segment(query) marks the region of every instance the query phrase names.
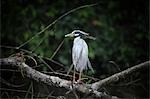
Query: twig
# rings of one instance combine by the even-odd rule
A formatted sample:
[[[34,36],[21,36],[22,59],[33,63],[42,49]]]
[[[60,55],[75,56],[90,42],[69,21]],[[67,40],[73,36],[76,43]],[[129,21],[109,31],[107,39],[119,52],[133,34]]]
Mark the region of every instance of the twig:
[[[31,84],[30,84],[28,89],[24,98],[26,99],[29,93],[31,93],[32,96],[33,96],[32,93],[33,94],[31,88],[33,87],[32,82],[31,80]],[[30,91],[31,89],[31,92]]]
[[[51,68],[52,67],[48,65],[44,60],[44,59],[41,58],[43,57],[36,55],[38,54],[31,52],[33,51],[27,51],[29,50],[19,48],[17,47],[7,46],[1,45],[0,47],[12,49],[19,50],[27,53],[39,58],[50,70],[54,72],[55,71]]]
[[[63,39],[57,48],[54,52],[52,56],[51,55],[50,59],[54,59],[53,58],[59,50],[63,44],[64,43],[64,39]]]
[[[41,59],[43,58],[39,56],[38,57],[49,69],[54,72],[54,70],[50,67],[52,66],[48,66],[50,65],[46,63],[45,60]]]
[[[109,61],[110,63],[114,64],[114,65],[119,72],[121,71],[121,70],[118,64],[117,64],[113,61]]]
[[[12,84],[9,82],[0,77],[0,82],[7,85],[8,86],[15,87],[15,88],[19,87],[23,87],[25,84],[18,85]]]
[[[86,5],[75,8],[67,12],[61,16],[59,17],[50,24],[44,28],[44,29],[37,33],[35,33],[37,34],[33,36],[28,40],[19,46],[18,49],[22,47],[28,43],[32,40],[37,36],[43,33],[44,32],[53,25],[60,20],[71,13],[83,8],[94,6],[98,4],[99,3],[95,3],[95,4]]]
[[[1,90],[12,91],[19,92],[26,93],[28,92],[24,90],[11,89],[1,88],[0,89]],[[33,93],[29,92],[27,93],[32,94]]]
[[[31,51],[32,53],[36,51],[43,42],[45,40],[46,36],[45,34],[44,36],[39,42],[35,48]]]
[[[69,68],[67,72],[67,74],[68,76],[73,67],[73,63],[72,63]]]
[[[74,94],[76,99],[80,99],[79,98],[76,92],[73,90],[73,94]]]

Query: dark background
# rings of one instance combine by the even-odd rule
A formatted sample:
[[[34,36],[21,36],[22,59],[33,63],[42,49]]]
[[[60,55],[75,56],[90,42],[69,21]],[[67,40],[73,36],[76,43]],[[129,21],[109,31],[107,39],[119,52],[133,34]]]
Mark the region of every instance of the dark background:
[[[67,12],[77,7],[89,4],[98,3],[97,5],[80,9],[66,16],[54,24],[44,32],[39,35],[35,37],[28,43],[21,47],[21,48],[35,53],[40,56],[55,70],[59,70],[63,73],[68,70],[72,62],[71,57],[72,39],[64,39],[65,34],[69,33],[76,29],[79,29],[91,33],[89,34],[97,38],[95,41],[86,39],[89,47],[89,57],[95,71],[94,75],[89,71],[85,73],[85,74],[101,79],[109,76],[113,74],[123,70],[130,67],[143,62],[149,60],[149,9],[149,4],[148,0],[138,0],[134,1],[130,0],[100,0],[74,0],[70,1],[66,0],[37,0],[33,1],[29,0],[1,0],[1,46],[12,46],[14,47],[19,46],[28,40],[42,30],[56,19]],[[49,97],[48,95],[52,92],[51,98],[54,98],[62,96],[67,98],[75,96],[69,95],[64,95],[65,92],[64,89],[57,88],[34,82],[30,79],[22,77],[21,73],[14,71],[15,69],[10,66],[1,66],[1,97],[4,98],[13,98],[11,97],[28,98],[35,97],[39,94],[40,97]],[[142,98],[148,98],[149,96],[148,92],[149,84],[149,70],[150,69],[146,68],[131,75],[130,77],[108,87],[103,89],[103,90],[112,95],[115,95],[119,97]],[[20,51],[12,48],[1,47],[1,58],[8,57],[13,54]],[[25,52],[25,54],[33,57],[37,60],[39,67],[34,69],[41,71],[50,72],[49,68],[42,63],[39,59],[31,54]],[[59,50],[56,54],[52,59],[59,63],[57,64],[49,60],[45,59],[46,57],[50,58],[56,50],[59,44],[64,40],[63,44]],[[26,63],[33,67],[34,64],[33,60],[27,59]],[[21,86],[15,86],[6,84],[6,82],[11,84],[18,85],[23,85]],[[88,97],[88,96],[80,94],[80,97]],[[113,60],[113,64],[109,62]],[[19,90],[25,91],[26,92],[17,91]],[[61,66],[64,68],[60,70]],[[91,82],[89,79],[87,82]]]

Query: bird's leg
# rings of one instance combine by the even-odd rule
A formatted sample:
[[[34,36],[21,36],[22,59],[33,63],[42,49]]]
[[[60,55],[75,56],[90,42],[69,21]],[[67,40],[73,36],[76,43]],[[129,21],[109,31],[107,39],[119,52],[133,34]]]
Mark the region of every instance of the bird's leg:
[[[75,83],[75,65],[74,67],[73,74],[74,72],[73,77],[73,83]]]
[[[80,70],[78,82],[80,82],[81,81],[82,71]]]

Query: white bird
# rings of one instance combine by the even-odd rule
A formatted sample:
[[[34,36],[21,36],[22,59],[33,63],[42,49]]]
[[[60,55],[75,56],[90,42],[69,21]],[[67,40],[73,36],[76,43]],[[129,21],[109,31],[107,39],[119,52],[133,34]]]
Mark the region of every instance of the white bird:
[[[83,38],[87,38],[94,39],[96,38],[89,36],[89,34],[79,30],[75,30],[71,33],[64,36],[67,37],[75,37],[73,44],[72,53],[72,59],[74,67],[74,71],[73,82],[75,82],[75,68],[78,72],[79,70],[79,77],[78,81],[82,80],[81,79],[81,77],[83,70],[87,70],[85,69],[90,68],[92,71],[93,73],[94,71],[89,60],[88,55],[88,46]]]

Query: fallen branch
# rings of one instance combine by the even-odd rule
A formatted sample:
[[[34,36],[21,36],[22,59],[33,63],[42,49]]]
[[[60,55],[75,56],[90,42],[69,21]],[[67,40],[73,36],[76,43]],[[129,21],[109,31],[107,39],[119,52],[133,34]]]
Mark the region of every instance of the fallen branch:
[[[121,79],[125,78],[126,77],[132,73],[133,73],[138,70],[140,70],[140,69],[150,65],[150,61],[146,61],[146,62],[136,65],[125,70],[121,72],[115,74],[109,77],[94,83],[91,85],[92,89],[96,90],[103,87],[104,86],[109,85],[113,83],[117,82]]]
[[[67,81],[69,80],[62,79],[58,77],[52,76],[47,75],[38,71],[34,69],[33,69],[26,64],[25,63],[23,58],[21,57],[23,56],[14,56],[16,57],[12,57],[0,59],[0,65],[9,65],[17,67],[23,72],[23,75],[25,75],[31,79],[33,79],[37,81],[38,82],[42,82],[46,84],[51,86],[62,87],[67,89],[71,91],[76,90],[83,93],[88,94],[92,93],[96,95],[97,97],[101,97],[105,98],[110,99],[114,98],[116,96],[111,96],[104,93],[92,90],[90,87],[85,84],[73,84],[72,81]]]
[[[105,85],[108,85],[114,82],[116,82],[123,77],[130,74],[131,73],[140,69],[143,67],[148,66],[150,62],[150,61],[145,62],[141,64],[135,66],[121,72],[113,75],[109,77],[99,81],[92,84],[78,84],[80,83],[73,84],[72,81],[67,81],[69,80],[62,79],[58,77],[52,76],[47,75],[38,71],[34,69],[33,69],[26,64],[25,64],[24,60],[22,56],[14,56],[16,57],[12,57],[0,59],[0,65],[8,65],[15,66],[22,70],[24,75],[25,75],[30,78],[36,80],[37,82],[41,82],[46,83],[46,84],[51,86],[62,87],[67,89],[71,91],[74,90],[76,90],[83,93],[88,94],[92,93],[96,95],[97,97],[101,97],[106,99],[110,99],[115,98],[115,99],[118,97],[114,96],[111,96],[105,93],[97,91],[99,88]]]
[[[69,89],[70,84],[71,86],[71,81],[63,80],[65,79],[60,79],[59,77],[51,76],[45,74],[38,71],[34,69],[33,69],[23,62],[23,59],[20,57],[12,57],[8,58],[0,59],[0,65],[7,65],[16,66],[20,69],[22,70],[23,74],[24,75],[25,75],[30,78],[36,80],[38,82],[43,82],[49,85],[59,86],[60,87],[64,87],[68,89]]]

